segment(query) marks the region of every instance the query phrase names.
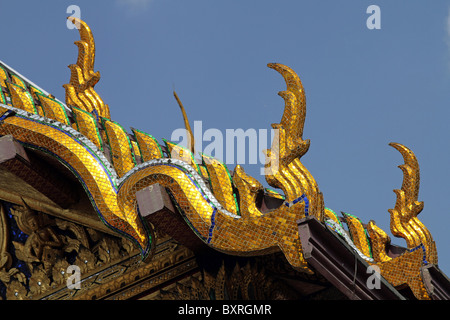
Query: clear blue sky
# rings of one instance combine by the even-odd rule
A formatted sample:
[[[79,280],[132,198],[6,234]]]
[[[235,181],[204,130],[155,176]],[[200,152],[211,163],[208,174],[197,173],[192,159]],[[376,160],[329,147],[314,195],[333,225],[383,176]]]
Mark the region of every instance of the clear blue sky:
[[[441,269],[450,275],[450,210],[449,206],[450,180],[450,3],[446,1],[269,1],[151,0],[81,1],[0,1],[2,30],[0,59],[64,102],[63,84],[68,82],[70,74],[67,65],[76,62],[78,31],[66,28],[67,7],[73,3],[81,8],[81,18],[92,27],[97,47],[95,70],[100,72],[102,77],[96,89],[110,107],[112,118],[128,128],[132,126],[152,134],[159,140],[171,137],[173,130],[183,127],[182,117],[171,91],[175,88],[187,110],[190,121],[202,121],[203,129],[216,128],[225,134],[226,129],[270,129],[270,124],[280,122],[284,103],[277,93],[285,88],[282,76],[265,66],[269,62],[279,62],[292,67],[301,77],[307,96],[307,115],[303,137],[311,140],[311,146],[303,161],[315,178],[325,197],[325,205],[338,212],[343,211],[357,215],[365,222],[372,219],[390,235],[394,244],[405,245],[404,240],[392,237],[389,228],[389,209],[395,205],[395,195],[392,190],[401,186],[402,172],[396,167],[403,163],[401,155],[394,149],[388,146],[388,142],[399,142],[411,148],[418,157],[421,168],[421,186],[419,198],[426,205],[419,217],[429,229],[436,241]],[[381,8],[381,30],[370,30],[366,27],[367,7],[373,3]],[[258,165],[243,165],[246,171],[263,182]]]

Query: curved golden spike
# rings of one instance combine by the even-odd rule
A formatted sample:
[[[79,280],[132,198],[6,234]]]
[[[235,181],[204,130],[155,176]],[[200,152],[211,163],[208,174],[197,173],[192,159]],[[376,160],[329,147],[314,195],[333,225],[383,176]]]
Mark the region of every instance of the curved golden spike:
[[[399,168],[403,171],[404,175],[401,189],[405,192],[406,199],[408,205],[414,205],[418,206],[416,210],[423,209],[423,202],[417,203],[419,191],[420,183],[420,173],[418,161],[414,153],[409,149],[405,146],[398,143],[390,143],[389,145],[393,147],[401,153],[404,159],[405,163],[404,165],[400,165]]]
[[[305,120],[306,112],[306,97],[304,89],[300,79],[296,73],[290,67],[277,63],[268,63],[267,66],[277,71],[282,75],[285,80],[287,87],[287,91],[293,92],[295,94],[298,104],[297,106],[300,112],[301,117],[298,119],[301,124],[299,127],[300,133],[300,137],[303,132],[303,125]],[[282,121],[284,125],[288,120],[284,114]]]
[[[186,131],[187,131],[188,147],[188,148],[194,156],[195,154],[195,143],[194,136],[191,129],[186,112],[184,107],[178,96],[174,90],[173,94],[180,108],[182,113]]]
[[[78,46],[78,56],[76,65],[69,66],[72,70],[74,67],[77,71],[72,71],[71,84],[77,85],[81,85],[80,91],[84,90],[88,87],[92,87],[99,81],[100,77],[99,72],[95,72],[93,71],[95,60],[95,43],[90,27],[83,21],[74,17],[68,17],[68,20],[75,24],[78,28],[81,40],[73,43]],[[82,73],[82,78],[78,73]]]
[[[269,67],[279,72],[283,77],[287,86],[287,90],[278,93],[285,101],[284,111],[280,123],[271,125],[276,130],[271,149],[266,150],[266,156],[268,160],[265,166],[266,174],[266,180],[268,184],[274,187],[281,188],[284,192],[286,197],[286,201],[292,201],[305,194],[310,204],[309,214],[313,215],[322,221],[324,212],[323,199],[316,182],[312,175],[303,165],[299,159],[308,151],[310,143],[309,139],[303,140],[303,130],[306,113],[306,106],[305,91],[298,75],[290,68],[281,64],[269,63]]]
[[[80,41],[75,42],[79,49],[79,53],[77,61],[77,65],[80,66],[85,74],[93,70],[95,59],[95,42],[90,27],[82,20],[72,16],[66,18],[77,26],[80,36]]]
[[[93,71],[95,59],[95,43],[90,27],[83,21],[74,17],[68,17],[68,20],[76,25],[80,35],[80,41],[75,42],[78,48],[78,56],[76,64],[69,65],[71,72],[69,84],[62,85],[66,90],[66,104],[78,107],[80,109],[90,112],[94,112],[99,116],[109,119],[110,117],[108,105],[105,104],[99,95],[95,92],[93,88],[98,82],[100,78],[100,73]]]
[[[296,73],[290,68],[284,65],[275,63],[269,63],[267,66],[279,72],[283,76],[288,90],[277,93],[285,100],[285,106],[282,118],[279,125],[286,131],[286,147],[288,148],[287,153],[296,153],[296,155],[300,152],[299,156],[301,156],[308,151],[310,140],[302,140],[304,124],[306,115],[306,98],[304,89],[300,79]]]
[[[421,245],[423,245],[425,249],[427,262],[437,263],[437,256],[435,244],[429,231],[416,216],[423,210],[424,204],[418,201],[418,197],[420,182],[420,174],[419,165],[416,157],[412,151],[405,146],[397,143],[388,144],[398,150],[402,154],[405,164],[398,166],[403,172],[403,180],[401,189],[394,190],[397,196],[395,207],[388,210],[391,216],[391,231],[395,236],[404,238],[407,243],[408,249],[412,249]]]

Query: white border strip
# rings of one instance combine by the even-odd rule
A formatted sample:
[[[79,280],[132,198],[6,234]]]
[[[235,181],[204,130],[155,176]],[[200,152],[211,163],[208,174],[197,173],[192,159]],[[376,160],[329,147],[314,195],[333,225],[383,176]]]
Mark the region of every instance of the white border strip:
[[[194,181],[199,185],[203,192],[210,201],[212,205],[226,215],[232,218],[236,219],[240,219],[242,217],[227,210],[222,206],[209,189],[205,184],[203,179],[192,166],[185,162],[181,160],[172,158],[160,158],[148,161],[138,165],[129,171],[117,181],[118,185],[118,189],[120,190],[121,186],[125,181],[129,177],[135,172],[151,166],[158,165],[170,165],[172,164],[176,166],[181,167],[189,173],[192,177]]]

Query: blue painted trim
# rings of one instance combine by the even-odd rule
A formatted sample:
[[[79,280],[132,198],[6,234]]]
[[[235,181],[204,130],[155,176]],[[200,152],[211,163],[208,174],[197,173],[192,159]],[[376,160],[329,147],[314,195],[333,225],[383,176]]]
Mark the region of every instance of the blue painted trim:
[[[299,202],[304,201],[305,205],[305,209],[304,210],[305,216],[308,216],[309,214],[309,200],[306,195],[307,194],[303,194],[300,197],[290,202],[285,201],[284,204],[288,207],[290,207]]]
[[[209,231],[209,233],[207,241],[208,245],[211,242],[214,228],[215,228],[215,215],[217,211],[217,208],[215,208],[212,213],[211,218],[211,225]]]

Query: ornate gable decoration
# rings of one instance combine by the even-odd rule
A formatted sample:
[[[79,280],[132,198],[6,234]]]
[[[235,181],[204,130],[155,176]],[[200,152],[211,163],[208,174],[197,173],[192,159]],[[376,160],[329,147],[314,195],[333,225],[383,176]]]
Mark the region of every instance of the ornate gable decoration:
[[[394,208],[390,210],[392,235],[406,239],[408,249],[396,257],[389,256],[386,249],[390,242],[389,236],[371,221],[366,225],[350,213],[339,217],[330,209],[325,207],[323,196],[313,176],[300,160],[308,151],[310,141],[303,138],[303,127],[306,116],[305,92],[299,76],[289,67],[274,62],[267,66],[282,75],[287,89],[279,93],[285,104],[280,122],[272,125],[278,132],[271,149],[267,150],[266,180],[269,185],[282,191],[282,195],[265,189],[257,180],[250,176],[238,164],[232,175],[223,163],[205,154],[201,164],[196,164],[191,151],[167,141],[162,145],[150,134],[134,129],[129,133],[117,122],[111,119],[109,108],[93,88],[100,78],[99,72],[94,72],[95,44],[91,31],[85,22],[72,17],[71,21],[79,25],[80,41],[74,42],[78,47],[78,60],[69,66],[71,73],[70,82],[64,85],[66,92],[66,106],[61,103],[0,68],[0,82],[2,89],[0,99],[0,135],[11,135],[26,147],[43,151],[69,168],[82,185],[101,220],[119,235],[131,239],[137,244],[144,259],[150,260],[154,243],[151,228],[138,212],[136,194],[151,185],[158,184],[167,189],[184,220],[194,234],[211,248],[231,255],[252,256],[281,250],[293,269],[308,273],[313,273],[304,256],[297,221],[306,217],[313,217],[349,244],[351,248],[369,264],[378,266],[383,277],[394,286],[408,285],[417,299],[428,299],[429,295],[425,287],[420,270],[426,264],[437,264],[436,246],[429,231],[417,217],[424,207],[418,199],[420,178],[418,162],[413,152],[397,142],[390,144],[401,153],[405,162],[401,167],[404,177],[401,189],[395,190],[397,201]],[[278,200],[279,206],[267,212],[262,212],[256,201],[259,194]],[[64,244],[48,232],[49,240],[57,247],[83,244],[82,238],[78,243]],[[0,267],[6,270],[10,260],[6,251],[1,251]],[[34,263],[28,260],[45,253],[39,250],[23,259],[27,263]],[[17,253],[25,252],[26,246],[17,243]],[[34,231],[31,226],[25,226],[31,235]],[[189,123],[183,112],[188,132]],[[13,276],[8,272],[4,277]],[[342,222],[348,226],[346,231]]]

